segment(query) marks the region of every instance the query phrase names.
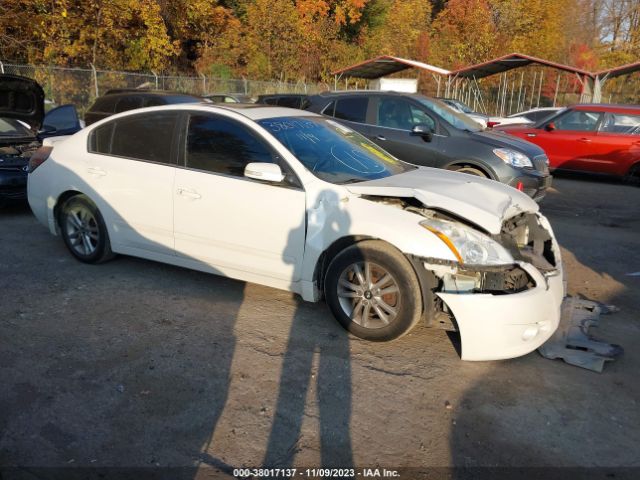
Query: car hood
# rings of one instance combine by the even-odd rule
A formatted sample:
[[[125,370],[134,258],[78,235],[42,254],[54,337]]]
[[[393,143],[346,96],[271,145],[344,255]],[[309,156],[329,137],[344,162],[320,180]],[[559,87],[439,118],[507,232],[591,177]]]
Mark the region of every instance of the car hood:
[[[426,207],[444,211],[464,219],[482,228],[492,234],[500,234],[503,221],[523,212],[535,213],[539,210],[538,204],[522,192],[501,183],[465,174],[418,166],[417,170],[381,179],[363,182],[346,186],[351,193],[361,195],[392,197],[414,197]]]
[[[546,153],[538,146],[528,141],[507,134],[499,130],[484,131],[476,132],[471,134],[475,140],[497,148],[510,148],[524,153],[532,158]]]
[[[10,118],[20,120],[29,124],[32,128],[37,130],[41,127],[44,116],[44,92],[40,85],[34,80],[24,77],[6,74],[0,74],[0,117]]]

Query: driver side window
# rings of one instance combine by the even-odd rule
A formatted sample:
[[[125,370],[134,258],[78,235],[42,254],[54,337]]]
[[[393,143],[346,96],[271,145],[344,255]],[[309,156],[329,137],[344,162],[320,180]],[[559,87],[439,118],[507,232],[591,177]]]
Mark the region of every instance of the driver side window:
[[[257,162],[264,162],[273,163],[274,159],[270,150],[256,135],[241,124],[225,118],[212,115],[196,115],[190,115],[186,148],[186,166],[190,168],[240,177],[244,177],[244,168],[248,163]]]
[[[585,131],[596,131],[599,123],[602,117],[602,113],[598,112],[590,112],[582,110],[572,110],[553,121],[556,130]]]
[[[381,98],[379,101],[377,115],[377,126],[398,129],[410,131],[417,124],[426,125],[435,131],[435,121],[421,109],[413,105],[409,102],[400,98]]]

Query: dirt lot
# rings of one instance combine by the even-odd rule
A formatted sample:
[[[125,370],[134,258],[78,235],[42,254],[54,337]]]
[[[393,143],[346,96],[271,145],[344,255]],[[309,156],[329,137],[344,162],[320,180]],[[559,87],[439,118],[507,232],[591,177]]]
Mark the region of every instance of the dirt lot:
[[[47,473],[30,467],[192,467],[180,471],[185,478],[214,478],[229,468],[259,465],[416,468],[402,478],[429,478],[430,467],[465,466],[640,467],[640,351],[640,277],[626,275],[640,270],[640,188],[586,179],[560,178],[543,205],[563,248],[570,293],[620,306],[622,312],[605,318],[596,335],[625,347],[625,355],[599,374],[541,358],[536,352],[511,361],[470,363],[460,361],[446,333],[419,327],[403,339],[389,344],[370,344],[350,337],[336,324],[323,304],[305,304],[288,293],[124,256],[102,266],[88,266],[73,260],[61,241],[36,222],[26,206],[0,210],[0,289],[0,466],[22,465],[25,478],[47,478]]]

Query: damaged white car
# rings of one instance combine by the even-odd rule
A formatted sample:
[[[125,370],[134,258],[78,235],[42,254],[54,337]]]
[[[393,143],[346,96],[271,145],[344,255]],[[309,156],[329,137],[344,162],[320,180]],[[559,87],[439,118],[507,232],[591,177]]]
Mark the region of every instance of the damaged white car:
[[[418,167],[399,161],[356,132],[332,120],[300,110],[254,105],[218,106],[193,104],[147,108],[114,115],[56,143],[49,142],[32,158],[28,186],[29,203],[37,218],[62,238],[73,255],[83,262],[100,263],[117,253],[141,257],[297,292],[308,302],[325,298],[337,320],[355,336],[379,342],[399,338],[422,320],[429,326],[460,331],[463,360],[488,360],[514,357],[531,352],[547,340],[557,328],[564,291],[560,251],[549,224],[534,201],[515,189],[493,181],[442,170]]]

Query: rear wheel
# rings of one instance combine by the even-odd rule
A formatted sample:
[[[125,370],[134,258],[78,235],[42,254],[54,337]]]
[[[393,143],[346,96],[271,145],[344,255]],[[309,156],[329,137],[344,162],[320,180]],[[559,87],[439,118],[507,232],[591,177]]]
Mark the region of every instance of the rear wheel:
[[[416,274],[408,260],[397,250],[384,242],[373,240],[368,240],[348,247],[336,256],[328,267],[325,279],[325,294],[327,302],[335,317],[348,331],[361,338],[374,341],[388,341],[402,336],[410,331],[421,318],[422,310],[422,295]]]
[[[471,166],[465,165],[456,165],[449,167],[449,170],[455,171],[460,173],[464,173],[485,178],[489,178],[487,174],[479,168]]]
[[[632,185],[635,185],[640,186],[640,164],[636,164],[631,167],[629,171],[625,177],[626,182]]]
[[[70,198],[62,205],[59,216],[59,223],[63,239],[70,252],[79,260],[86,263],[100,263],[108,260],[113,257],[106,227],[103,219],[95,204],[84,195],[78,195]]]

